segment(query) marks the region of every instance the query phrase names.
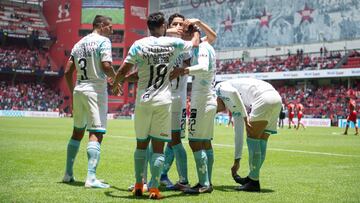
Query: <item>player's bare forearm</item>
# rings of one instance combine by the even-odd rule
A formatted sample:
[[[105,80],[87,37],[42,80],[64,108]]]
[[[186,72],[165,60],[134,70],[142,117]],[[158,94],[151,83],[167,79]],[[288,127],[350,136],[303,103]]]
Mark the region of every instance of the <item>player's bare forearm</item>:
[[[113,85],[113,92],[115,95],[119,95],[122,92],[121,87],[121,86],[125,79],[128,72],[132,69],[133,65],[134,64],[127,63],[123,63],[116,74]]]
[[[123,63],[122,66],[121,66],[116,74],[114,84],[121,83],[123,83],[126,77],[126,76],[133,66],[133,64],[127,63]]]
[[[205,23],[198,19],[187,19],[187,21],[191,22],[191,23],[196,25],[197,26],[204,32],[206,36],[203,40],[204,41],[206,41],[211,44],[212,43],[216,40],[217,36],[216,32],[212,29]]]
[[[64,73],[67,85],[70,92],[71,93],[73,93],[74,87],[73,79],[73,75],[75,68],[75,66],[72,60],[73,59],[69,59],[66,65],[65,69],[65,73]]]
[[[138,72],[136,71],[134,71],[130,73],[125,76],[125,80],[129,82],[137,82],[139,78],[138,76]]]
[[[115,78],[115,72],[110,62],[102,62],[102,68],[106,76],[112,78],[112,79]]]
[[[205,40],[210,44],[211,44],[216,41],[217,36],[216,32],[212,29],[205,23],[201,21],[200,20],[198,24],[197,24],[201,29],[205,33],[206,37],[204,40]]]

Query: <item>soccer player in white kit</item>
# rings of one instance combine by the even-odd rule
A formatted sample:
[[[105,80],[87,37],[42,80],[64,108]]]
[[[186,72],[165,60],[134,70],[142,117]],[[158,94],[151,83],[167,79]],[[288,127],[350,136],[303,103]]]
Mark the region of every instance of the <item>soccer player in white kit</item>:
[[[169,75],[174,65],[176,59],[181,53],[190,51],[193,46],[198,46],[195,38],[191,41],[184,41],[178,38],[170,37],[164,37],[167,28],[164,14],[160,12],[149,14],[147,23],[151,36],[136,41],[130,48],[127,57],[117,73],[114,84],[123,83],[127,74],[135,64],[138,66],[138,77],[139,77],[135,108],[135,129],[137,140],[137,146],[134,154],[135,174],[136,181],[134,191],[134,196],[142,196],[143,190],[143,179],[142,175],[145,165],[146,149],[151,139],[153,151],[150,159],[151,179],[149,186],[149,197],[153,199],[159,199],[163,198],[158,189],[160,174],[164,161],[163,149],[164,143],[171,141],[171,95]],[[116,94],[118,89],[113,89]]]
[[[185,138],[186,116],[187,83],[187,75],[179,76],[171,81],[172,101],[172,116],[171,118],[172,122],[171,127],[172,125],[172,139],[165,148],[165,158],[164,167],[161,175],[160,182],[165,185],[169,189],[178,190],[182,190],[188,187],[187,158],[186,151],[182,144],[181,139]],[[207,25],[201,21],[196,19],[190,21],[195,24],[190,26],[186,32],[184,32],[184,25],[185,17],[179,13],[175,13],[170,16],[168,22],[170,28],[166,31],[168,36],[184,37],[190,40],[193,34],[199,35],[194,26],[195,25],[207,34],[202,40],[210,43],[216,40],[216,33]],[[190,66],[191,53],[189,52],[180,55],[176,60],[174,68],[181,68]],[[167,174],[175,157],[176,161],[176,165],[179,176],[179,180],[174,186],[167,176]],[[175,28],[176,32],[172,34],[170,30]]]
[[[235,126],[235,156],[234,163],[231,169],[234,180],[243,185],[235,189],[245,191],[260,191],[260,185],[259,181],[260,169],[265,159],[268,138],[270,134],[277,134],[277,120],[281,109],[282,103],[281,97],[271,84],[261,80],[250,78],[242,78],[238,79],[233,79],[218,83],[215,88],[216,89],[218,105],[218,112],[225,110],[227,108],[233,115]],[[240,166],[239,163],[242,156],[243,140],[243,133],[244,125],[245,123],[247,134],[247,141],[249,156],[249,175],[245,178],[241,178],[237,173]],[[246,108],[251,108],[250,114],[248,114]]]
[[[202,41],[199,46],[193,50],[191,64],[192,66],[185,68],[179,69],[179,73],[174,73],[182,75],[188,74],[194,76],[192,83],[191,100],[191,106],[188,130],[188,135],[189,143],[194,155],[199,182],[191,188],[187,188],[183,191],[188,194],[211,193],[212,191],[211,176],[214,159],[212,145],[211,147],[211,142],[213,135],[214,120],[217,106],[215,93],[213,83],[215,78],[216,62],[215,50],[213,48],[207,41]],[[198,21],[198,19],[189,19],[184,22],[188,23],[197,24],[193,21]]]
[[[112,32],[112,27],[111,18],[98,15],[94,18],[93,25],[93,32],[82,38],[79,42],[75,44],[71,52],[71,56],[66,65],[65,77],[70,91],[73,93],[73,110],[74,124],[73,133],[67,147],[67,152],[66,171],[62,182],[74,182],[73,168],[73,164],[86,128],[89,133],[89,142],[87,147],[88,163],[88,169],[87,178],[85,183],[85,187],[96,188],[109,188],[108,184],[103,183],[96,178],[96,170],[100,157],[100,144],[106,131],[108,99],[107,90],[107,77],[115,78],[115,73],[111,65],[112,61],[111,43],[108,37]],[[76,81],[75,88],[73,82],[73,73],[76,69]]]

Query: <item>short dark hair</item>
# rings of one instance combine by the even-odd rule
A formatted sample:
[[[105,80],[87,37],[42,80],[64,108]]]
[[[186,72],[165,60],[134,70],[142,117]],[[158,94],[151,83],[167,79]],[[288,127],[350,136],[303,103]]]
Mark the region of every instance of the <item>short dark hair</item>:
[[[156,13],[152,13],[148,16],[147,21],[147,25],[149,30],[152,31],[156,29],[156,28],[160,28],[162,25],[166,23],[166,21],[163,13],[161,12],[154,12]]]
[[[175,13],[171,15],[168,19],[168,26],[170,26],[172,22],[174,19],[174,18],[178,17],[183,19],[184,21],[185,19],[186,18],[182,15],[178,13]]]
[[[93,21],[93,29],[100,27],[100,24],[105,22],[108,21],[112,21],[112,18],[107,16],[100,15],[96,15]]]

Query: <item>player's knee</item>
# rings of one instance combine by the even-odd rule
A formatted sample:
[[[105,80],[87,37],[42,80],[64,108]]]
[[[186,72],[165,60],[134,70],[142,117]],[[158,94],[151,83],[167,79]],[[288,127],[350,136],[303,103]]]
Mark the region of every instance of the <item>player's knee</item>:
[[[173,146],[181,143],[181,133],[179,132],[173,132],[172,135],[172,139],[170,143],[169,142],[170,146]]]
[[[263,133],[260,138],[260,139],[267,140],[268,140],[268,139],[270,135],[267,133]]]
[[[205,141],[203,142],[204,148],[205,150],[209,150],[212,149],[211,141],[209,140],[210,141]]]
[[[82,130],[76,129],[74,127],[72,137],[73,140],[81,141],[84,135],[85,131],[85,129],[80,129]]]
[[[152,139],[151,143],[152,142],[153,151],[154,153],[158,153],[162,154],[163,152],[164,145],[164,141],[161,141]]]
[[[148,146],[149,142],[149,139],[148,139],[144,141],[141,141],[137,140],[137,144],[136,148],[139,149],[146,150]]]
[[[189,141],[190,148],[191,148],[193,152],[195,152],[203,149],[203,143],[200,141]]]
[[[101,143],[103,138],[103,133],[95,132],[90,132],[89,137],[89,141],[95,141]]]

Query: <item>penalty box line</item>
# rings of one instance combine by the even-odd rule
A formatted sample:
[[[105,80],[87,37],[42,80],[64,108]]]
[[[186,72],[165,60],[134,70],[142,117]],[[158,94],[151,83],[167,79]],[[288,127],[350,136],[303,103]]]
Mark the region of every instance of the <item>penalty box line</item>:
[[[353,157],[360,158],[360,155],[351,155],[334,153],[320,152],[313,151],[295,150],[288,149],[274,148],[267,148],[267,150],[274,151],[286,152],[299,153],[307,154],[322,155],[328,156],[345,157]],[[213,146],[219,147],[234,148],[234,145],[212,143]],[[134,137],[120,136],[111,136],[107,135],[106,137],[119,138],[124,139],[135,140],[135,138]],[[189,142],[185,141],[187,142],[182,142],[187,144]],[[245,148],[247,148],[247,146],[242,147]]]

